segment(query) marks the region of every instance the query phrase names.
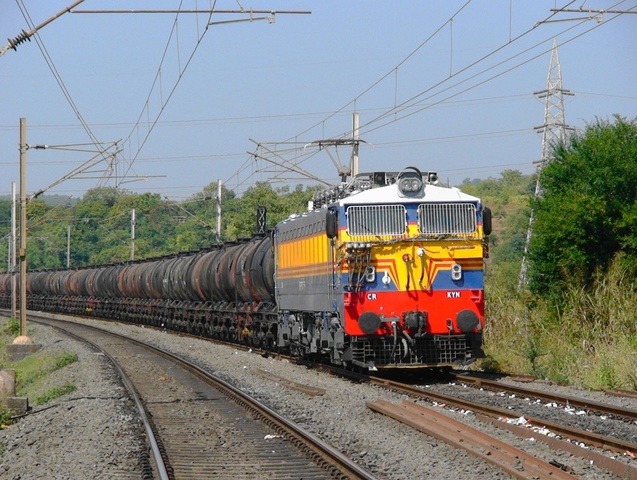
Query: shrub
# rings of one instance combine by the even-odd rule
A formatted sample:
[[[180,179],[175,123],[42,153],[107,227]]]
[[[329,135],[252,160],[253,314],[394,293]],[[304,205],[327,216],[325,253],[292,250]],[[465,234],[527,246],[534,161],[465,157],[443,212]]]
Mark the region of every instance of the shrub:
[[[52,400],[74,391],[78,388],[72,384],[66,384],[60,387],[56,387],[49,390],[43,394],[36,397],[35,400],[35,404],[39,405],[47,403]]]

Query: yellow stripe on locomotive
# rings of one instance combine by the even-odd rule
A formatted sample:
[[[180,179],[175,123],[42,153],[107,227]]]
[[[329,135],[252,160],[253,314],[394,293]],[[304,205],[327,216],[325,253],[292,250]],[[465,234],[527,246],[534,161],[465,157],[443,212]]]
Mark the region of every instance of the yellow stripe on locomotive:
[[[483,263],[486,253],[485,234],[490,225],[483,226],[482,219],[490,223],[479,199],[453,189],[420,182],[420,173],[416,170],[404,176],[382,177],[386,184],[364,185],[349,194],[319,200],[322,207],[278,224],[274,242],[277,269],[276,298],[280,311],[290,313],[290,322],[303,325],[298,331],[311,336],[312,318],[323,319],[324,331],[329,322],[329,334],[322,334],[329,346],[336,345],[339,330],[345,335],[343,361],[361,365],[371,363],[381,366],[393,364],[437,364],[467,359],[481,342],[481,332],[484,326]],[[438,346],[444,335],[447,347]],[[288,317],[283,314],[283,324],[287,329]]]

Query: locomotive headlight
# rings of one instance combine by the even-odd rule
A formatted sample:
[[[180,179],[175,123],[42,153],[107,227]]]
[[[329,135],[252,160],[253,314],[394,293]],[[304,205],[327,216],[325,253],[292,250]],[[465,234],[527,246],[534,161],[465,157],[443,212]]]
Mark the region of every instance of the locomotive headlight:
[[[367,266],[365,270],[365,279],[368,283],[372,283],[375,282],[376,278],[376,270],[374,266]]]
[[[421,179],[413,177],[409,178],[404,178],[400,180],[399,187],[402,193],[413,193],[417,192],[421,189],[423,184]]]
[[[399,173],[396,183],[398,188],[398,192],[399,196],[411,198],[422,197],[424,194],[424,182],[422,174],[416,167],[408,167]]]
[[[452,280],[456,281],[461,280],[462,276],[462,266],[459,264],[453,264],[451,267],[451,274]]]

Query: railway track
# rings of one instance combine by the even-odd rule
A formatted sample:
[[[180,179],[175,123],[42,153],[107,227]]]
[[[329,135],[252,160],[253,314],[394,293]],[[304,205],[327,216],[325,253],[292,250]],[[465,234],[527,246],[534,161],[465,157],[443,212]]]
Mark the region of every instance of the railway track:
[[[411,397],[430,400],[448,406],[475,412],[480,420],[524,438],[533,439],[538,438],[553,449],[559,449],[588,460],[622,479],[637,480],[637,467],[588,449],[592,446],[622,454],[637,455],[637,444],[558,423],[526,416],[511,409],[482,405],[453,396],[434,393],[410,385],[373,376],[345,373],[332,366],[324,366],[302,362],[307,366],[348,378],[353,381],[364,381],[407,394]],[[481,432],[467,427],[439,413],[434,409],[404,401],[400,404],[380,401],[366,403],[368,408],[391,417],[458,448],[463,448],[517,478],[523,479],[550,478],[574,478],[567,466],[555,461],[544,462]],[[450,372],[455,381],[468,383],[476,387],[521,396],[587,409],[598,415],[606,415],[612,418],[637,421],[637,411],[591,400],[530,389],[489,380]],[[524,425],[507,422],[510,418],[524,418]],[[287,383],[285,379],[274,377],[276,381]],[[292,387],[304,392],[303,386]],[[620,395],[612,391],[610,395]]]
[[[515,411],[507,407],[507,401],[503,407],[503,400],[508,399],[507,395],[502,396],[490,394],[492,400],[502,407],[500,412],[496,412],[492,407],[492,414],[480,413],[478,406],[471,402],[467,402],[464,406],[460,403],[454,403],[455,395],[440,396],[434,397],[433,393],[429,388],[425,389],[403,384],[391,383],[386,379],[365,378],[357,380],[372,384],[372,388],[361,384],[361,393],[354,393],[355,388],[351,382],[345,382],[352,385],[352,387],[345,387],[342,381],[339,381],[342,388],[352,392],[349,398],[352,404],[360,403],[364,410],[371,408],[367,403],[377,403],[364,401],[370,399],[369,394],[363,394],[362,391],[367,391],[371,388],[378,391],[374,385],[383,387],[382,390],[397,391],[402,395],[407,394],[413,398],[420,398],[425,397],[430,401],[435,402],[434,413],[441,410],[441,404],[477,413],[476,417],[468,416],[475,418],[468,423],[475,425],[480,423],[475,420],[476,418],[491,428],[478,427],[479,433],[464,431],[460,435],[461,440],[455,439],[457,445],[454,445],[454,431],[459,432],[454,426],[443,429],[438,422],[428,431],[420,426],[423,420],[430,422],[435,415],[430,413],[424,414],[417,410],[421,409],[421,405],[415,407],[399,402],[396,396],[381,394],[381,398],[390,400],[383,405],[383,401],[379,401],[380,408],[387,408],[392,414],[400,417],[411,416],[412,428],[406,429],[401,426],[402,430],[394,431],[393,435],[400,435],[407,434],[406,430],[414,431],[409,437],[418,437],[419,432],[424,432],[429,436],[436,438],[447,443],[455,448],[469,445],[468,439],[475,436],[479,446],[466,449],[473,455],[481,451],[489,458],[481,460],[487,461],[502,456],[502,464],[497,467],[516,478],[538,478],[569,478],[570,473],[581,475],[588,469],[582,465],[590,464],[613,473],[619,478],[628,479],[637,479],[634,468],[632,468],[630,461],[626,462],[618,461],[606,455],[602,455],[589,450],[584,450],[576,445],[576,441],[566,442],[560,439],[568,436],[561,434],[557,434],[558,439],[542,436],[530,428],[528,424],[523,428],[500,421],[505,417],[512,419],[518,415]],[[248,362],[246,356],[239,365],[253,364],[252,368],[243,366],[244,372],[254,377],[261,377],[275,387],[276,397],[287,398],[293,390],[293,396],[319,399],[325,396],[325,401],[317,400],[308,404],[320,408],[329,408],[332,415],[339,415],[337,411],[343,407],[342,402],[336,402],[335,389],[342,389],[335,384],[336,379],[328,380],[329,375],[322,375],[315,368],[309,376],[300,368],[291,369],[285,368],[280,369],[275,366],[293,362],[292,360],[281,358],[282,362],[276,361],[268,364],[267,371],[261,367],[256,367],[256,364],[266,365],[264,362]],[[534,454],[546,460],[539,463],[537,467],[530,467],[537,460],[525,459],[519,449],[525,450],[528,440],[520,440],[512,442],[506,442],[517,444],[518,450],[513,453],[502,453],[502,448],[497,441],[488,436],[484,436],[485,431],[493,434],[496,428],[509,430],[522,437],[532,436],[540,442],[550,446],[558,451],[553,454],[544,446],[544,452],[534,452]],[[421,436],[422,440],[413,439],[408,443],[402,443],[402,445],[409,445],[413,448],[420,443],[429,443],[425,436]],[[574,450],[573,454],[587,459],[578,461],[573,460],[562,452],[572,451],[570,449]],[[286,400],[283,408],[275,402],[271,404],[280,411],[289,411],[289,405]],[[182,346],[178,351],[183,352],[189,347],[188,340],[184,339],[186,343],[180,342]],[[632,452],[636,445],[626,442],[626,452]],[[344,449],[351,456],[356,457],[361,448],[359,447],[354,452]],[[446,385],[451,391],[460,390],[461,386],[451,385]],[[137,338],[148,339],[147,334],[138,331]],[[247,352],[243,355],[249,355],[258,358],[267,356]],[[378,431],[378,436],[385,438],[384,429],[390,430],[385,425],[382,431]],[[325,427],[314,431],[323,438]],[[304,412],[301,417],[301,423],[307,425],[307,418]],[[450,432],[449,438],[443,438],[439,435],[445,431]],[[381,417],[385,416],[369,412],[371,417]],[[268,361],[273,362],[273,358],[279,356],[270,354]],[[154,336],[160,335],[165,338],[165,333],[156,332]],[[414,388],[415,394],[403,389]],[[155,340],[152,344],[159,345],[164,343]],[[392,422],[393,416],[382,422]],[[380,478],[385,478],[384,472],[374,472],[381,473]],[[464,391],[469,391],[474,389],[463,387]],[[548,423],[540,420],[540,424],[544,426]],[[427,459],[419,456],[426,465]],[[351,478],[340,473],[341,478]],[[379,420],[371,420],[375,424],[379,424]],[[415,478],[408,475],[399,478]],[[423,400],[416,400],[418,404],[422,404]],[[603,403],[597,407],[602,411]],[[371,468],[373,469],[377,466],[372,462]],[[364,460],[363,465],[370,467]],[[376,393],[370,398],[377,398]],[[303,478],[308,478],[305,471]],[[344,447],[336,442],[339,448]],[[450,415],[458,418],[455,413]],[[246,388],[245,382],[241,388]],[[521,392],[515,395],[523,396]],[[619,444],[618,449],[624,448]],[[122,327],[121,331],[128,331]],[[295,420],[299,420],[298,413]],[[403,417],[396,420],[403,421]],[[621,417],[617,412],[616,417]],[[329,440],[334,443],[334,438]],[[600,444],[605,448],[606,444]],[[555,469],[560,470],[558,474]],[[539,475],[538,472],[545,472]],[[233,358],[236,353],[232,353]],[[203,365],[208,365],[206,361]],[[281,375],[276,375],[277,371]],[[294,381],[286,377],[291,377]],[[321,386],[325,388],[315,388]],[[323,478],[327,475],[323,473]],[[205,369],[210,370],[209,366]]]
[[[487,390],[504,392],[520,396],[540,399],[546,402],[554,402],[610,416],[624,418],[637,423],[637,410],[615,406],[610,404],[593,401],[589,399],[581,398],[553,393],[546,391],[542,391],[528,387],[520,386],[508,383],[503,383],[488,379],[463,374],[463,375],[453,375],[454,380],[469,385]],[[608,391],[607,394],[617,396],[622,396],[621,392],[613,391]],[[624,396],[634,396],[635,392],[624,392]]]
[[[138,403],[154,458],[152,467],[156,478],[167,479],[235,478],[310,479],[338,478],[371,479],[376,478],[333,448],[219,378],[184,360],[150,345],[88,325],[31,315],[30,320],[52,326],[76,338],[89,343],[111,359]]]
[[[511,409],[478,403],[474,400],[468,400],[456,396],[423,389],[419,387],[377,377],[369,377],[371,383],[408,395],[412,398],[429,401],[435,404],[473,412],[484,422],[509,431],[521,437],[538,439],[553,448],[569,452],[574,455],[587,459],[623,479],[637,480],[637,467],[590,450],[590,446],[623,454],[633,457],[637,456],[637,444],[632,442],[572,427],[564,424],[529,416]],[[593,408],[596,412],[622,418],[634,419],[635,410],[597,402],[512,386],[492,382],[488,384],[494,389],[503,390],[530,397],[536,396],[566,405],[573,402],[582,407]],[[372,409],[388,415],[392,410],[389,406],[367,405]],[[412,427],[417,421],[418,415],[411,417]],[[475,386],[483,386],[485,380],[475,382]],[[454,435],[446,440],[455,445]],[[502,468],[508,468],[508,462],[505,458]],[[438,415],[435,411],[428,409],[429,415]],[[523,419],[523,421],[508,422],[509,419]],[[436,431],[426,430],[432,436]],[[520,475],[518,478],[534,478]],[[503,446],[497,446],[496,451],[500,450]]]
[[[464,449],[483,460],[500,468],[513,477],[524,480],[534,480],[540,478],[551,478],[557,480],[567,480],[576,478],[559,466],[541,460],[519,449],[449,417],[433,409],[404,400],[400,405],[384,401],[368,402],[367,407],[375,411],[387,415],[428,435],[443,441],[455,447]]]

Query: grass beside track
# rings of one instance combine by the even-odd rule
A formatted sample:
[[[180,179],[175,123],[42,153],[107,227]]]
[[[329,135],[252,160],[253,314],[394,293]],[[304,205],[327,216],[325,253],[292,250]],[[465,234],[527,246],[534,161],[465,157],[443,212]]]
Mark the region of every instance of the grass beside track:
[[[616,389],[637,390],[637,284],[618,267],[614,266],[603,278],[598,279],[594,285],[584,288],[573,287],[563,293],[561,299],[552,302],[532,297],[529,293],[512,291],[511,286],[487,285],[487,325],[484,338],[487,357],[478,364],[487,370],[521,374],[530,374],[536,377],[594,390],[603,389]]]
[[[19,322],[14,318],[6,318],[0,317],[0,369],[14,369],[16,374],[16,396],[28,398],[30,405],[42,405],[76,390],[76,386],[66,381],[64,375],[57,373],[70,364],[77,362],[78,358],[76,354],[67,352],[54,346],[42,349],[18,361],[11,361],[6,348],[19,334]],[[11,412],[0,408],[0,428],[11,424]],[[33,332],[29,331],[29,336],[33,336]]]

